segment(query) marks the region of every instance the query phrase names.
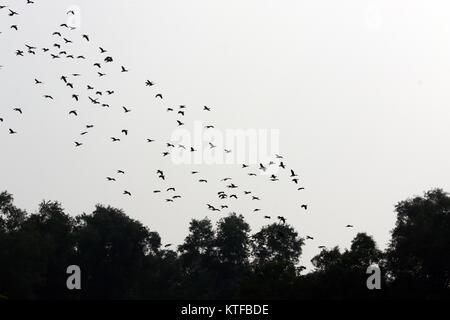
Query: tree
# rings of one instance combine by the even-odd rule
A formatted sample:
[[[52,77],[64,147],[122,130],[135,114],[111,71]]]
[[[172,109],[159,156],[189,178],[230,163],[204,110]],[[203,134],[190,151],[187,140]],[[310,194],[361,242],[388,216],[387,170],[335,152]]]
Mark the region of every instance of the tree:
[[[218,260],[213,271],[216,275],[216,279],[215,297],[219,299],[234,298],[242,280],[249,270],[249,245],[250,241],[249,237],[250,227],[245,221],[243,216],[233,213],[218,221],[215,243]]]
[[[257,233],[253,236],[253,240],[251,245],[256,264],[261,264],[268,261],[281,260],[289,261],[295,264],[297,263],[302,252],[301,248],[304,243],[304,239],[298,237],[298,233],[293,228],[293,227],[286,224],[275,223],[264,227]]]
[[[183,256],[185,260],[189,260],[194,259],[200,256],[210,256],[214,255],[214,245],[215,233],[212,226],[211,221],[207,218],[201,220],[197,220],[193,219],[190,224],[189,230],[190,234],[186,238],[183,244],[179,246],[178,250]]]
[[[78,224],[75,232],[76,242],[76,263],[82,270],[84,282],[83,298],[100,299],[130,299],[139,297],[139,284],[143,275],[146,255],[158,251],[160,246],[159,234],[152,233],[139,222],[128,217],[120,210],[109,207],[105,207],[98,205],[92,215],[84,214],[77,218]]]
[[[218,262],[217,258],[217,254],[215,246],[215,232],[209,219],[207,218],[200,220],[193,219],[190,224],[189,233],[183,244],[178,247],[179,252],[184,275],[182,286],[185,289],[183,295],[190,298],[195,297],[199,299],[210,299],[215,296],[215,288],[218,276],[215,268]]]
[[[0,275],[0,291],[4,291],[9,298],[32,298],[49,299],[64,298],[68,293],[65,284],[65,272],[73,253],[74,248],[72,235],[73,221],[64,211],[60,204],[56,202],[42,202],[38,212],[25,218],[25,214],[10,215],[6,223],[8,232],[7,236],[0,241],[0,264],[2,268]],[[7,208],[11,213],[11,203]],[[12,208],[13,213],[19,211]]]
[[[425,193],[423,197],[416,197],[398,203],[396,207],[397,217],[396,225],[392,232],[392,238],[387,251],[387,266],[394,290],[398,291],[405,295],[428,297],[449,295],[450,281],[450,199],[449,194],[440,189],[435,189]]]
[[[317,298],[343,299],[350,298],[366,299],[379,297],[380,293],[375,291],[367,290],[366,281],[368,276],[366,273],[368,267],[374,264],[380,264],[382,257],[382,253],[377,247],[375,242],[372,237],[364,233],[358,233],[352,241],[350,249],[341,253],[338,247],[327,250],[326,248],[311,260],[316,269],[310,274],[305,277],[305,281],[299,283],[300,286],[311,290],[312,297]]]
[[[25,221],[26,217],[26,212],[21,210],[17,208],[13,205],[13,200],[14,200],[12,195],[6,192],[2,192],[0,195],[0,232],[6,233],[7,232],[11,232],[20,228],[21,224]]]
[[[216,244],[218,257],[220,262],[238,265],[238,264],[245,265],[248,263],[249,253],[249,245],[250,241],[249,238],[250,226],[245,221],[242,215],[237,216],[237,215],[233,213],[219,221],[217,225],[217,234],[215,244]]]

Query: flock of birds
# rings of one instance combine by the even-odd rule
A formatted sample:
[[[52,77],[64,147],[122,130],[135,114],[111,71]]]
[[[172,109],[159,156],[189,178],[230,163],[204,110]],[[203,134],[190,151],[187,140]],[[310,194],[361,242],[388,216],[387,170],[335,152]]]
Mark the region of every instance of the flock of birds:
[[[87,44],[93,43],[89,34],[78,34],[75,27],[62,23],[51,35],[53,45],[46,47],[40,47],[36,45],[24,44],[24,48],[16,49],[15,54],[19,59],[29,55],[43,54],[48,56],[50,60],[62,59],[73,60],[86,60],[91,67],[91,71],[97,78],[110,77],[115,75],[105,71],[105,65],[112,65],[117,74],[130,73],[129,69],[123,65],[115,66],[115,60],[105,48],[98,46],[98,55],[94,60],[82,54],[77,54],[72,50],[79,40]],[[110,104],[102,98],[116,95],[116,89],[101,90],[91,83],[86,83],[81,87],[75,85],[75,79],[84,79],[80,73],[59,76],[60,83],[70,89],[70,98],[77,106],[84,102],[104,108],[111,108]],[[306,189],[299,185],[300,181],[298,174],[292,169],[286,167],[284,156],[276,154],[269,163],[261,163],[256,167],[249,164],[242,164],[242,170],[246,170],[245,174],[251,177],[264,176],[269,176],[269,181],[274,182],[278,181],[282,178],[290,179],[299,192]],[[229,200],[242,197],[256,203],[261,201],[260,197],[234,183],[231,177],[220,179],[224,184],[223,190],[217,192],[217,198],[220,204],[207,203],[206,208],[213,212],[229,211]],[[189,109],[185,104],[177,107],[170,107],[166,109],[168,114],[174,114],[176,127],[185,126],[185,116]],[[164,201],[168,203],[178,201],[182,196],[176,193],[176,188],[172,186],[166,186],[153,191],[154,194],[164,194]],[[189,146],[167,142],[166,147],[161,153],[163,158],[169,156],[172,150],[178,148],[191,153],[198,152],[193,146]],[[83,148],[86,142],[84,138],[96,127],[92,124],[83,125],[82,133],[73,142],[76,149]],[[130,130],[124,127],[118,135],[111,135],[110,139],[111,143],[119,143],[129,135]],[[0,16],[6,14],[12,19],[21,13],[5,5],[0,5]],[[126,175],[126,170],[118,169],[115,176],[106,176],[106,183],[113,183],[117,181],[119,175]],[[153,90],[158,87],[150,80],[144,80],[141,85],[149,90]],[[284,176],[268,173],[273,166],[277,166],[281,172],[287,172]],[[156,170],[156,178],[166,182],[166,173],[161,170]],[[14,107],[10,111],[22,116],[26,113],[23,107]],[[80,111],[77,107],[68,112],[69,117],[78,117]],[[122,106],[123,116],[133,112],[133,108],[126,106]],[[45,87],[45,80],[34,78],[34,85]],[[51,94],[45,94],[41,97],[51,103],[56,98]],[[202,106],[199,111],[208,113],[213,112],[213,108],[208,106]],[[0,125],[6,126],[8,120],[0,114]],[[15,135],[20,134],[19,130],[8,128],[9,135]],[[163,93],[154,92],[155,99],[164,100]],[[195,180],[203,184],[208,184],[208,179],[200,177]],[[285,216],[276,216],[280,223],[285,224],[287,220]],[[123,190],[123,196],[132,197],[132,192],[128,189]],[[308,211],[308,204],[299,203],[299,209]],[[152,144],[157,140],[150,138],[143,138],[143,142]],[[209,142],[208,146],[212,151],[221,147]],[[17,32],[20,27],[12,22],[10,29]],[[197,177],[201,173],[197,171],[191,171],[190,175]],[[254,214],[263,210],[260,207],[253,209]],[[231,149],[222,149],[226,154],[233,153]],[[274,218],[268,214],[262,217],[267,220]],[[214,125],[207,125],[204,129],[213,129]],[[306,240],[312,240],[315,238],[307,234]],[[76,15],[72,10],[65,13],[69,15]],[[26,4],[31,5],[34,1],[26,0]],[[84,94],[79,93],[83,87]],[[351,229],[354,225],[347,225]],[[320,250],[326,246],[319,246]]]

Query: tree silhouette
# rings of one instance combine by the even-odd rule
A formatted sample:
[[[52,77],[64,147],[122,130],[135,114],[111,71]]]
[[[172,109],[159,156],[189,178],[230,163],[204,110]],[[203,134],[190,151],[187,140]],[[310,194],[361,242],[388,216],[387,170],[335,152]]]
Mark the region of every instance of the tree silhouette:
[[[393,289],[407,295],[419,297],[448,296],[450,285],[450,196],[439,188],[425,193],[423,197],[417,197],[400,202],[396,205],[397,219],[396,225],[392,233],[392,238],[387,253],[387,266]]]
[[[279,260],[291,261],[292,263],[296,264],[302,252],[301,248],[304,243],[303,239],[298,237],[298,233],[293,228],[293,227],[286,224],[275,223],[264,227],[257,233],[253,237],[252,248],[252,252],[255,258],[255,263],[260,264],[268,261]]]
[[[97,205],[94,212],[73,217],[66,214],[59,202],[45,201],[40,204],[36,213],[30,214],[15,207],[12,196],[6,192],[0,193],[0,299],[239,299],[308,299],[449,298],[450,242],[450,196],[439,189],[428,191],[424,196],[401,201],[396,207],[397,220],[389,246],[385,252],[380,251],[372,237],[364,233],[357,233],[348,249],[342,251],[337,247],[323,250],[312,259],[314,269],[306,274],[299,264],[304,241],[290,225],[282,223],[269,224],[250,236],[250,227],[242,215],[231,214],[220,219],[214,227],[209,219],[192,220],[185,241],[174,251],[163,247],[160,235],[127,216],[122,210]],[[69,291],[66,286],[67,275],[66,270],[69,265],[79,265],[82,273],[82,291]],[[380,265],[382,273],[382,290],[367,290],[367,267],[374,264]]]
[[[316,298],[342,299],[349,298],[365,299],[370,298],[375,298],[379,296],[378,291],[369,291],[366,285],[367,274],[366,273],[368,267],[374,264],[381,265],[382,253],[377,247],[373,238],[364,233],[358,233],[352,241],[351,248],[341,253],[338,246],[328,250],[324,249],[316,256],[311,260],[316,269],[313,273],[306,275],[307,281],[305,281],[306,286],[314,285],[311,289],[311,294]],[[299,286],[303,285],[300,281]]]
[[[146,261],[146,256],[159,250],[160,240],[158,235],[151,232],[139,222],[129,218],[120,210],[109,207],[105,207],[98,205],[92,215],[84,214],[77,218],[77,226],[75,231],[76,245],[76,252],[74,263],[80,266],[84,273],[83,277],[86,279],[83,293],[85,297],[93,299],[126,299],[139,298],[138,289],[140,280],[143,275],[143,268]]]
[[[217,252],[220,263],[224,263],[238,265],[244,265],[248,264],[249,254],[249,247],[250,241],[249,237],[250,227],[245,221],[242,215],[231,214],[227,217],[223,218],[218,222],[216,239],[215,244],[217,247]]]

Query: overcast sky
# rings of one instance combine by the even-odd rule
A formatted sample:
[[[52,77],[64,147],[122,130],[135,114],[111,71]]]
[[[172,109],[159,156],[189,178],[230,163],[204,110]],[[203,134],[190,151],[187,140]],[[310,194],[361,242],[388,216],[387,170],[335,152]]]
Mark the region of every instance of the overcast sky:
[[[1,2],[18,12],[19,16],[9,18],[7,8],[0,10],[0,115],[0,147],[1,153],[0,188],[13,194],[19,207],[34,212],[42,200],[59,200],[70,215],[92,211],[97,202],[123,208],[127,214],[161,233],[164,243],[181,243],[186,235],[190,219],[208,217],[215,221],[229,212],[210,212],[205,203],[220,204],[216,192],[226,189],[220,178],[231,177],[240,188],[236,193],[249,189],[263,200],[257,203],[248,200],[228,201],[231,210],[243,214],[255,232],[268,222],[261,217],[284,215],[302,236],[310,235],[316,238],[306,244],[301,263],[308,266],[319,245],[348,247],[358,230],[373,235],[381,248],[385,248],[395,221],[394,206],[396,202],[435,187],[450,189],[449,109],[450,93],[450,4],[446,1],[332,1],[199,0],[121,1],[35,1],[35,5],[25,5],[26,0]],[[240,165],[176,165],[160,155],[176,128],[176,116],[165,110],[187,105],[185,120],[187,129],[197,120],[222,130],[247,129],[279,130],[279,149],[287,166],[295,170],[306,190],[299,192],[286,174],[277,183],[269,182],[267,177],[250,178]],[[87,56],[87,61],[52,60],[39,49],[36,55],[14,56],[17,49],[26,50],[24,43],[40,48],[63,42],[53,31],[60,31],[75,43],[63,47],[72,54]],[[86,83],[100,90],[115,90],[115,95],[100,98],[111,105],[110,109],[92,105],[87,98]],[[107,76],[98,78],[93,62],[103,62],[98,46],[104,47],[116,62],[103,68]],[[79,8],[80,28],[70,31],[58,26],[68,21],[67,8]],[[183,198],[169,204],[164,203],[165,195],[153,195],[153,190],[173,186]],[[74,91],[64,85],[58,77],[80,72],[81,77],[71,79],[75,86]],[[87,136],[80,137],[86,123],[96,125]],[[155,175],[161,168],[167,176],[165,184]],[[133,111],[125,116],[120,106],[129,106]],[[131,131],[126,139],[119,131],[125,127]],[[117,183],[107,183],[106,176],[118,177]],[[70,98],[73,92],[81,95],[80,103]],[[123,141],[115,144],[108,139],[118,135]],[[145,88],[147,78],[156,83],[153,88]],[[127,171],[122,178],[115,174],[117,168]],[[131,72],[120,74],[120,65],[126,66]],[[202,112],[203,105],[212,106],[213,112]],[[73,108],[79,112],[78,118],[67,114]],[[89,44],[80,37],[83,33],[91,36]],[[84,142],[81,148],[74,148],[74,140]],[[132,198],[121,195],[125,189],[133,193]],[[154,146],[145,142],[146,138],[156,138]],[[155,93],[163,93],[164,100],[155,99]],[[43,99],[44,94],[53,95],[54,101]],[[16,129],[17,135],[8,135],[8,128]],[[39,86],[34,85],[34,77],[45,83]],[[21,106],[23,116],[11,110]],[[201,171],[197,178],[190,174],[191,170]],[[208,179],[208,184],[197,183],[198,178]],[[299,207],[305,203],[309,205],[307,213]],[[12,24],[18,24],[19,31],[10,30]],[[345,224],[353,224],[355,229],[346,229]],[[261,213],[251,213],[256,208],[261,208]]]

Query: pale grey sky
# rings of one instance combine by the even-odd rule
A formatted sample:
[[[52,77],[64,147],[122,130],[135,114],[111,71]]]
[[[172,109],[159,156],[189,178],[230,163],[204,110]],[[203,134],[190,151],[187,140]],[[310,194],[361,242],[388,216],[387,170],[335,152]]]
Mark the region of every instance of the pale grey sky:
[[[71,215],[91,211],[96,203],[109,204],[119,208],[161,234],[164,242],[180,243],[186,235],[190,219],[208,216],[214,221],[227,214],[207,211],[206,203],[218,203],[216,192],[225,189],[219,179],[230,175],[237,184],[261,197],[261,203],[237,202],[233,209],[246,217],[254,233],[267,223],[262,215],[284,215],[302,236],[311,235],[316,238],[304,247],[302,263],[308,266],[319,245],[347,247],[357,231],[372,234],[383,249],[395,222],[394,203],[434,187],[450,188],[449,109],[450,91],[450,4],[446,1],[332,1],[197,0],[145,1],[35,1],[35,5],[25,5],[26,0],[1,2],[21,14],[10,18],[5,8],[0,11],[0,72],[0,114],[5,120],[0,126],[1,164],[0,189],[13,193],[18,206],[33,212],[41,200],[59,200]],[[176,125],[174,115],[168,115],[165,108],[187,105],[186,123],[201,120],[220,129],[279,129],[281,151],[288,166],[296,170],[306,191],[299,193],[288,179],[275,183],[247,177],[239,165],[196,166],[172,164],[161,157],[162,145],[169,140]],[[51,35],[67,18],[66,12],[73,4],[81,9],[81,29],[63,32],[75,43],[65,46],[68,51],[88,57],[86,61],[53,61],[40,51],[36,56],[15,57],[14,52],[28,44],[42,48],[62,41]],[[88,82],[100,90],[116,90],[115,96],[101,98],[112,105],[109,110],[88,103],[84,87]],[[104,47],[115,60],[114,66],[104,67],[108,76],[100,80],[91,64],[104,57],[98,53],[98,46]],[[62,74],[81,73],[82,77],[73,79],[76,92],[84,97],[78,105],[70,96],[72,92],[58,79]],[[183,198],[169,205],[151,191],[172,185]],[[130,136],[117,145],[109,141],[109,136],[119,136],[122,128],[130,128]],[[105,176],[115,176],[117,168],[128,172],[115,184],[105,182]],[[196,169],[211,183],[202,186],[188,173]],[[156,169],[164,169],[169,182],[163,186],[156,176]],[[85,137],[79,138],[84,126],[91,123],[97,126]],[[86,142],[82,149],[74,149],[74,140]],[[132,107],[133,111],[125,117],[121,105]],[[153,147],[144,142],[147,137],[159,140]],[[124,188],[134,193],[132,199],[121,195]],[[144,88],[145,79],[155,81],[155,87]],[[213,113],[200,112],[204,105],[213,106]],[[68,110],[79,110],[79,118],[69,117]],[[126,75],[118,71],[122,64],[131,70]],[[50,93],[55,99],[52,103],[41,97]],[[90,43],[81,40],[81,34],[90,34]],[[165,95],[162,102],[153,98],[157,92]],[[34,78],[44,81],[44,86],[34,86]],[[15,136],[8,135],[8,127],[19,131]],[[306,213],[299,208],[303,202],[310,206]],[[24,116],[11,111],[20,105]],[[12,24],[18,24],[19,31],[9,30]],[[250,212],[259,206],[263,212],[256,214]],[[355,225],[355,229],[345,229],[348,223]]]

